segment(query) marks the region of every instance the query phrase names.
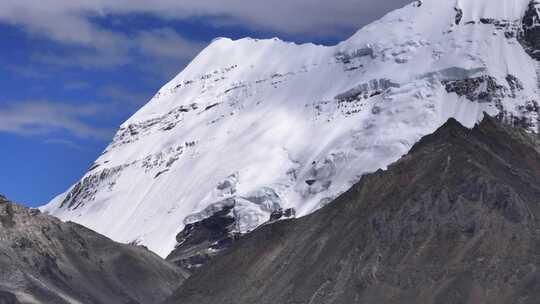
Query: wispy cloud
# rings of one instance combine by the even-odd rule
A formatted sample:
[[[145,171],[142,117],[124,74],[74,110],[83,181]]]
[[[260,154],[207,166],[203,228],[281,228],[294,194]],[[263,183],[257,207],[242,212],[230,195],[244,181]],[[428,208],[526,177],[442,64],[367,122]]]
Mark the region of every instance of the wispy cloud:
[[[411,2],[411,0],[336,0],[332,1],[322,0],[271,1],[263,0],[203,0],[157,0],[153,1],[141,0],[95,0],[91,1],[79,0],[55,0],[37,2],[33,0],[19,0],[15,1],[0,1],[0,22],[19,26],[32,35],[36,35],[60,43],[80,47],[67,55],[51,54],[38,54],[34,57],[44,63],[59,65],[76,65],[91,68],[108,68],[128,64],[134,53],[141,53],[155,59],[186,60],[200,50],[201,45],[183,37],[176,31],[168,28],[148,29],[129,34],[99,25],[94,19],[117,15],[148,14],[165,20],[204,17],[211,23],[215,22],[241,25],[253,29],[270,30],[285,34],[297,34],[317,36],[326,35],[342,36],[344,31],[357,28],[377,18],[389,10]]]
[[[41,52],[33,54],[31,59],[42,64],[52,65],[64,68],[75,67],[80,67],[88,69],[109,69],[124,66],[130,63],[131,58],[128,53],[119,51],[114,49],[76,48],[61,54],[51,52],[45,53]]]
[[[102,87],[98,90],[98,94],[103,97],[109,100],[109,104],[115,104],[125,108],[126,105],[131,108],[135,109],[141,106],[145,103],[151,98],[151,94],[142,92],[134,91],[128,89],[118,85],[109,85]]]
[[[192,56],[198,52],[203,48],[203,44],[190,41],[184,38],[171,28],[158,28],[139,32],[135,39],[135,43],[138,49],[144,54],[154,57],[168,59],[174,59],[181,60]]]
[[[60,131],[68,132],[73,135],[80,138],[88,138],[102,140],[110,139],[113,132],[112,130],[96,127],[85,120],[100,114],[102,110],[100,106],[91,104],[79,105],[46,101],[28,101],[14,103],[7,105],[0,105],[0,132],[4,132],[22,135],[45,135]]]
[[[64,84],[64,89],[68,91],[73,91],[82,90],[90,87],[90,85],[88,82],[82,81],[69,81]]]
[[[45,79],[50,78],[50,74],[44,73],[34,68],[29,66],[17,65],[7,65],[3,68],[8,71],[16,74],[25,78],[34,79]]]
[[[87,17],[114,14],[145,13],[164,18],[184,19],[189,17],[212,16],[224,17],[250,27],[255,27],[290,33],[316,34],[322,32],[336,32],[344,28],[354,28],[376,19],[389,10],[411,2],[411,0],[390,0],[386,1],[374,0],[297,0],[293,1],[241,0],[202,0],[156,0],[152,1],[142,0],[96,0],[92,1],[74,0],[55,0],[44,3],[37,3],[32,0],[19,0],[17,1],[4,1],[0,6],[2,18],[11,22],[17,22],[25,24],[30,28],[35,28],[36,23],[44,26],[43,31],[55,39],[106,44],[112,42],[114,34],[93,27]]]
[[[78,144],[73,141],[65,139],[47,139],[43,141],[45,144],[58,145],[64,146],[70,148],[70,149],[80,151],[84,150],[86,149],[82,146]]]

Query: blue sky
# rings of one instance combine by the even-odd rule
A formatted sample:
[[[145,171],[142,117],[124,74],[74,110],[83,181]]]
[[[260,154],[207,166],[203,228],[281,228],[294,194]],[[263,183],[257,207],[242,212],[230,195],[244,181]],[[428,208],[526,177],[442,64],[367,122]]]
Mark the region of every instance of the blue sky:
[[[185,0],[181,1],[167,0],[144,1],[140,0],[53,0],[45,1],[19,0],[0,3],[0,133],[0,192],[13,200],[31,206],[41,205],[65,190],[80,178],[109,142],[118,126],[146,102],[162,85],[179,72],[203,48],[215,37],[241,38],[247,36],[261,38],[279,37],[289,41],[334,44],[353,34],[359,27],[408,2],[404,0],[377,1],[373,0],[296,0],[277,2],[257,0]]]

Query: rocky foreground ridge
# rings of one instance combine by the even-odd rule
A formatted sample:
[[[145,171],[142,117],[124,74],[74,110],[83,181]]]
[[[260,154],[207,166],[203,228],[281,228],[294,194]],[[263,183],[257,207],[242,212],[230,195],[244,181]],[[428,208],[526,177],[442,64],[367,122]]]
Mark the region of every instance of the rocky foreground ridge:
[[[66,304],[105,304],[116,303],[145,304],[158,303],[173,292],[188,275],[174,265],[165,261],[144,247],[120,244],[75,223],[65,223],[51,216],[43,214],[39,210],[26,208],[8,201],[4,196],[0,196],[0,304],[33,304],[37,303]]]
[[[538,136],[505,126],[488,117],[471,131],[452,119],[433,134],[425,137],[405,156],[386,170],[364,176],[361,181],[326,207],[306,217],[263,226],[238,242],[234,249],[210,262],[189,279],[164,303],[201,304],[250,303],[268,304],[283,303],[335,304],[368,303],[537,303],[540,296],[540,162],[540,141]]]

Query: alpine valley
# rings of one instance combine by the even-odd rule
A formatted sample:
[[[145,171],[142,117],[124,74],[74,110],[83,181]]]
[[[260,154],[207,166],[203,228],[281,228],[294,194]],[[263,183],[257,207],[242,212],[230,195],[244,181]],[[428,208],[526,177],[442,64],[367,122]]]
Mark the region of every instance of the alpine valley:
[[[267,223],[308,215],[330,203],[369,173],[384,169],[404,155],[424,136],[432,133],[451,118],[468,128],[473,128],[487,114],[500,122],[533,134],[539,132],[540,6],[536,0],[424,0],[414,2],[361,29],[349,39],[334,46],[288,43],[278,39],[262,40],[248,38],[235,41],[226,38],[216,39],[142,108],[120,127],[113,140],[81,180],[41,209],[45,213],[86,226],[119,242],[143,245],[183,267],[194,270],[244,235]],[[325,213],[318,213],[299,224],[287,224],[293,234],[286,243],[300,237],[303,225]],[[386,257],[388,253],[369,249],[369,263],[377,264],[376,254]],[[374,226],[374,231],[366,231],[396,240],[388,231]],[[378,187],[377,175],[360,188]],[[324,212],[348,212],[343,203]],[[475,141],[463,139],[458,144],[486,144],[475,136]],[[201,281],[213,272],[204,272],[189,283]],[[302,298],[299,303],[329,303]],[[390,221],[385,212],[379,214],[383,224]],[[520,205],[520,218],[526,218],[524,206]],[[187,303],[219,303],[204,298],[203,302],[192,301]],[[408,170],[409,165],[398,166],[392,170]],[[423,210],[421,205],[411,203],[411,208]],[[248,240],[244,248],[258,242]],[[413,288],[416,277],[410,277]],[[483,149],[470,149],[483,154]],[[369,197],[379,197],[369,191]]]

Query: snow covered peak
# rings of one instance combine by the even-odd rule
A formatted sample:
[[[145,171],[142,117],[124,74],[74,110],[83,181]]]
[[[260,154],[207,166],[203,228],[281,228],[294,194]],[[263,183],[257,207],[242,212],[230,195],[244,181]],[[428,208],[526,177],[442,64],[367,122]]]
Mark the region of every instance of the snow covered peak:
[[[308,44],[299,45],[275,39],[217,39],[196,57],[183,71],[160,90],[151,101],[121,126],[113,141],[80,182],[43,208],[54,215],[83,224],[118,241],[143,243],[164,257],[176,246],[175,236],[187,225],[226,208],[236,220],[238,233],[245,233],[268,221],[273,212],[293,208],[298,216],[307,214],[326,204],[345,190],[363,174],[385,167],[407,152],[418,139],[433,131],[452,116],[470,128],[487,112],[503,121],[538,132],[538,63],[534,58],[540,49],[540,32],[535,24],[539,13],[527,1],[461,0],[426,0],[414,2],[363,28],[348,40],[331,47]]]
[[[261,77],[261,71],[265,70],[265,77],[288,73],[292,70],[300,70],[312,65],[317,64],[333,53],[331,48],[309,44],[300,45],[290,42],[285,42],[276,38],[272,39],[259,39],[245,38],[238,40],[233,40],[226,38],[221,38],[215,40],[196,57],[184,70],[161,89],[154,99],[123,125],[128,125],[133,122],[143,120],[152,115],[159,115],[164,107],[171,107],[183,102],[174,97],[174,93],[183,86],[188,87],[196,81],[212,79],[212,81],[218,82],[223,74],[228,74],[228,79],[241,78],[247,79]],[[273,54],[281,54],[278,58]],[[188,103],[189,98],[183,100]]]

